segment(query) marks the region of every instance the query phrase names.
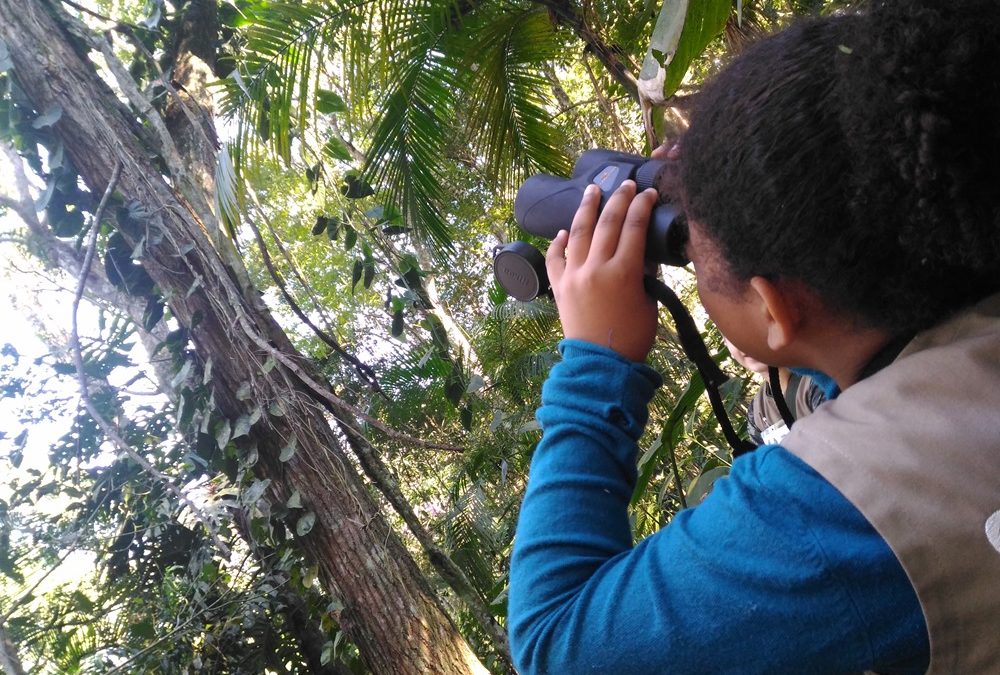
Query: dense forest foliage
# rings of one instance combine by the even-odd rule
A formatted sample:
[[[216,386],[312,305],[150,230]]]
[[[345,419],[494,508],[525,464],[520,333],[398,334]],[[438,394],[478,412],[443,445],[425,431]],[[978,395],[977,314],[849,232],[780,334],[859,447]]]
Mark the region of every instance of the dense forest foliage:
[[[747,42],[804,14],[835,11],[840,3],[800,0],[665,2],[555,0],[371,0],[0,0],[0,208],[7,286],[45,349],[36,354],[9,337],[0,354],[0,660],[6,673],[219,672],[513,672],[504,630],[507,565],[519,504],[539,430],[534,418],[542,381],[558,355],[559,323],[552,301],[515,302],[492,280],[491,252],[519,235],[510,210],[517,185],[536,171],[566,175],[579,153],[594,146],[647,154],[651,143],[681,133],[699,84]],[[633,502],[635,535],[649,534],[703,495],[732,459],[665,313],[651,361],[667,381],[653,403]],[[755,384],[740,370],[723,389],[736,420]],[[697,313],[687,269],[664,271],[676,290]],[[727,353],[711,325],[701,325],[711,350],[722,361]]]

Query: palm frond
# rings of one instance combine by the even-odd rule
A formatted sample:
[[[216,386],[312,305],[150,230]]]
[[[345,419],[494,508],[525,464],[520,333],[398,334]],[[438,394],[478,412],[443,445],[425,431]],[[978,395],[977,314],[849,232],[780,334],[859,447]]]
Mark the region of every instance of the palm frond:
[[[545,107],[548,101],[544,93],[551,89],[542,69],[543,63],[558,58],[561,47],[545,10],[535,8],[501,15],[480,17],[480,25],[471,32],[476,47],[468,52],[474,56],[466,71],[475,75],[468,98],[472,105],[469,114],[471,128],[484,131],[473,138],[477,153],[484,157],[487,176],[501,192],[511,195],[518,184],[529,175],[540,171],[566,175],[571,164],[563,149],[566,144]]]
[[[477,332],[477,351],[485,366],[493,371],[493,381],[510,399],[522,403],[536,395],[545,376],[555,359],[555,345],[559,338],[558,319],[554,306],[544,302],[522,303],[509,301],[496,304]]]
[[[395,49],[397,74],[390,82],[390,90],[381,106],[383,113],[374,126],[365,175],[367,181],[377,186],[388,202],[397,205],[405,223],[440,252],[452,250],[451,230],[439,207],[445,193],[439,177],[444,174],[445,147],[450,139],[451,121],[455,116],[456,66],[444,50],[445,38],[452,29],[451,23],[453,7],[450,3],[423,3],[408,7],[408,13],[393,13],[386,19],[396,35],[405,36]]]
[[[286,162],[290,161],[293,138],[304,131],[312,105],[315,69],[333,42],[335,33],[350,14],[358,9],[359,4],[316,3],[294,4],[286,2],[271,2],[248,14],[240,51],[241,65],[227,78],[217,83],[222,90],[220,112],[235,121],[236,133],[232,150],[236,171],[240,170],[251,157],[263,149],[269,149]]]

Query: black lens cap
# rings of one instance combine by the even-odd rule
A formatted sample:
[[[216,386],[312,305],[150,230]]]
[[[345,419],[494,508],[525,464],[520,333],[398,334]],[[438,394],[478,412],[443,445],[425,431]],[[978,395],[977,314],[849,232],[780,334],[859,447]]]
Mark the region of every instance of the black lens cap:
[[[494,251],[493,265],[495,278],[508,294],[518,300],[527,302],[548,291],[549,286],[544,257],[541,252],[532,245],[519,241],[515,241],[499,248]]]

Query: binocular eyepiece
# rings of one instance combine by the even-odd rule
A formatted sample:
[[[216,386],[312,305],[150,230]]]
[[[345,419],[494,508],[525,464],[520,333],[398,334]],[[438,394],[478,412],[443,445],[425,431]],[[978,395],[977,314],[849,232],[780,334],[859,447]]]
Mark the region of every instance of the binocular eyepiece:
[[[521,228],[528,232],[551,240],[563,229],[568,230],[587,186],[592,183],[601,189],[600,211],[624,180],[635,180],[639,191],[652,187],[660,192],[660,200],[651,215],[646,244],[646,261],[681,266],[686,265],[687,226],[682,211],[666,200],[665,177],[671,162],[602,149],[592,149],[582,154],[575,165],[572,177],[568,179],[542,174],[529,177],[518,190],[514,205],[515,218]],[[543,255],[534,247],[524,242],[517,241],[495,249],[493,264],[495,277],[508,294],[521,301],[528,301],[547,292],[549,287]]]

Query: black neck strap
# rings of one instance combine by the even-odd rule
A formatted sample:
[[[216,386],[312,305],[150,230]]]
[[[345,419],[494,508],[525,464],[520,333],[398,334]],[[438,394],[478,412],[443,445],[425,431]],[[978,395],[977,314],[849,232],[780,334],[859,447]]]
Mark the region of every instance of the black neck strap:
[[[719,389],[729,378],[721,369],[709,353],[689,312],[673,291],[659,280],[647,275],[644,279],[645,289],[651,296],[666,307],[673,319],[681,346],[689,360],[694,363],[705,385],[706,391],[715,416],[727,441],[731,447],[734,458],[756,448],[755,444],[737,435],[729,419]]]

